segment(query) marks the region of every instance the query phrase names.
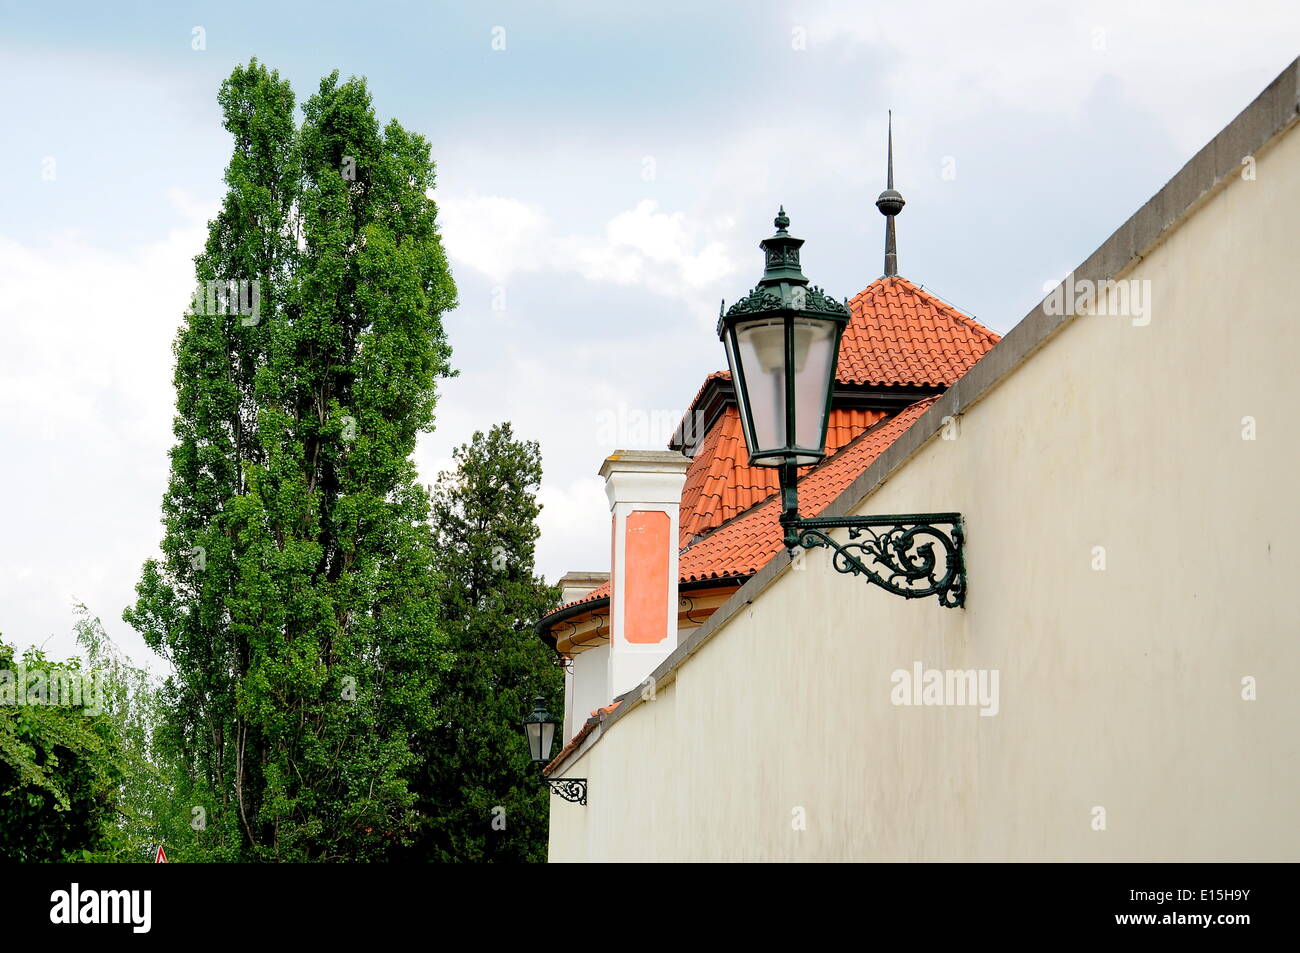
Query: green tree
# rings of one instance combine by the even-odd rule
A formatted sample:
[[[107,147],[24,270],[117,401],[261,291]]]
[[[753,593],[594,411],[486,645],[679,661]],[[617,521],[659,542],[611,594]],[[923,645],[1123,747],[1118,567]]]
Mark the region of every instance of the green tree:
[[[122,772],[115,798],[116,816],[108,839],[83,853],[88,860],[111,862],[149,862],[157,845],[165,845],[170,861],[233,859],[229,851],[223,854],[204,835],[208,808],[187,779],[177,752],[159,743],[158,727],[164,713],[158,680],[123,654],[113,643],[99,619],[83,604],[75,603],[74,635],[84,652],[88,668],[95,676],[104,715],[111,721],[122,752]]]
[[[413,832],[416,818],[410,780],[418,765],[412,739],[432,724],[445,651],[439,631],[428,495],[418,482],[411,457],[418,434],[432,429],[437,380],[452,373],[441,318],[456,298],[437,228],[429,144],[394,121],[380,129],[364,80],[325,77],[296,125],[290,84],[255,61],[232,72],[218,96],[235,147],[226,172],[227,193],[195,268],[199,282],[257,282],[257,312],[239,313],[200,294],[175,341],[177,408],[160,559],[146,562],[127,619],[172,666],[158,742],[178,757],[195,803],[210,805],[206,840],[212,850],[243,859],[336,860],[379,857]]]
[[[509,423],[496,426],[455,451],[456,470],[441,474],[433,496],[433,522],[438,542],[440,620],[456,663],[446,675],[436,727],[421,737],[427,755],[419,789],[423,825],[412,854],[428,860],[489,861],[545,861],[549,795],[536,779],[519,725],[537,693],[546,696],[553,712],[560,710],[563,679],[552,652],[536,637],[532,626],[554,605],[559,593],[534,574],[534,552],[538,535],[536,490],[543,474],[538,443],[515,440]]]
[[[98,684],[75,658],[64,663],[48,659],[39,649],[28,649],[18,661],[12,647],[0,641],[0,861],[44,862],[80,859],[111,846],[120,799],[120,785],[129,767],[115,721],[105,711]]]

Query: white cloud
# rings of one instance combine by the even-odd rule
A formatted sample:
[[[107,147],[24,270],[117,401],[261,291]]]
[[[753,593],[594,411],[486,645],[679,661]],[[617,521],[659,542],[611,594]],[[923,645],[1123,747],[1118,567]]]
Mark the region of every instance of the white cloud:
[[[541,533],[537,563],[552,584],[558,580],[559,576],[568,571],[608,571],[609,533],[609,509],[602,479],[597,476],[578,478],[567,484],[545,484],[537,496],[543,508],[539,518]]]
[[[67,233],[35,246],[0,235],[0,323],[6,330],[6,346],[0,349],[0,419],[5,420],[5,549],[0,554],[0,633],[19,646],[53,639],[47,648],[57,654],[71,653],[72,597],[84,600],[134,658],[144,662],[148,654],[138,636],[116,620],[133,596],[132,588],[141,562],[155,552],[160,538],[159,506],[166,478],[173,406],[171,343],[192,290],[193,257],[203,244],[206,218],[216,209],[174,192],[168,196],[184,223],[158,242],[127,250],[105,250]]]
[[[717,216],[707,223],[692,222],[683,212],[660,212],[656,201],[647,198],[610,219],[601,235],[557,234],[556,227],[541,207],[502,196],[438,196],[441,225],[452,263],[469,266],[501,284],[516,272],[575,272],[586,280],[639,287],[671,297],[683,297],[722,280],[734,271],[723,238],[735,224],[732,218]]]
[[[836,43],[847,44],[846,55],[867,59],[881,68],[893,103],[942,104],[942,108],[915,109],[911,131],[931,115],[962,113],[998,115],[1013,110],[1072,115],[1083,106],[1103,76],[1122,78],[1125,95],[1154,116],[1168,117],[1170,136],[1187,153],[1198,148],[1243,106],[1238,88],[1223,83],[1225,72],[1258,73],[1247,85],[1260,88],[1294,57],[1300,4],[1244,4],[1230,9],[1209,0],[1181,0],[1177,3],[1148,0],[1098,0],[1094,2],[1026,5],[1018,0],[996,0],[982,4],[926,3],[868,7],[852,0],[831,0],[791,14],[792,22],[807,28],[810,56],[827,55]],[[1097,142],[1106,142],[1105,130],[1097,130]]]
[[[499,196],[482,196],[472,193],[465,196],[450,196],[440,193],[436,196],[439,212],[439,223],[448,252],[454,263],[464,264],[483,273],[495,282],[503,282],[516,270],[536,270],[541,266],[536,256],[543,250],[543,240],[548,223],[543,210],[538,206]]]
[[[734,270],[722,241],[706,237],[718,226],[691,223],[682,212],[670,213],[658,212],[655,200],[643,199],[633,209],[620,213],[609,221],[602,239],[572,238],[561,243],[561,255],[571,253],[583,278],[626,285],[644,285],[647,289],[672,296],[686,296],[723,279]]]

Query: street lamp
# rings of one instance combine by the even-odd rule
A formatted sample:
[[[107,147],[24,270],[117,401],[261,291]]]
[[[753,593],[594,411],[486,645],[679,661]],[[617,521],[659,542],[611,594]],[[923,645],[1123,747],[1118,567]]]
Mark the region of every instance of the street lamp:
[[[545,776],[543,771],[550,758],[558,722],[546,710],[544,696],[538,695],[535,699],[534,711],[525,718],[522,724],[531,759],[537,769],[540,780],[565,800],[585,805],[587,801],[587,780],[567,778],[550,779]]]
[[[849,317],[847,307],[809,284],[799,267],[799,249],[805,242],[788,234],[789,220],[782,209],[775,221],[778,233],[760,244],[766,255],[766,269],[757,286],[721,318],[719,331],[725,347],[739,398],[740,414],[752,465],[798,467],[822,460],[840,339]]]
[[[798,469],[822,461],[835,382],[840,340],[849,319],[847,304],[832,299],[801,272],[800,249],[804,242],[788,233],[789,220],[782,207],[774,222],[778,232],[759,244],[765,255],[764,275],[749,293],[720,314],[718,327],[735,385],[739,411],[751,465],[779,468],[784,542],[793,557],[798,548],[828,547],[834,552],[833,565],[839,572],[864,576],[867,581],[908,599],[936,595],[943,606],[958,608],[964,603],[965,584],[960,513],[943,513],[851,518],[799,518],[797,491]],[[840,544],[828,534],[831,529],[848,528],[850,543]]]

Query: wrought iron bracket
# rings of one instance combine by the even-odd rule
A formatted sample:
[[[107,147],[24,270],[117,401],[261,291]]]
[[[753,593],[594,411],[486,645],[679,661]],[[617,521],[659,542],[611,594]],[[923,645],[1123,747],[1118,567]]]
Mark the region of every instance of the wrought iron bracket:
[[[542,781],[555,793],[568,802],[581,804],[585,806],[587,802],[587,779],[567,778],[551,778],[543,777]]]
[[[858,517],[798,517],[794,466],[781,468],[783,510],[780,518],[786,547],[794,558],[799,549],[830,548],[833,566],[840,573],[863,576],[867,582],[910,600],[936,595],[941,605],[950,608],[963,607],[966,590],[962,517],[956,512]],[[848,529],[849,542],[841,544],[830,536],[831,529]]]

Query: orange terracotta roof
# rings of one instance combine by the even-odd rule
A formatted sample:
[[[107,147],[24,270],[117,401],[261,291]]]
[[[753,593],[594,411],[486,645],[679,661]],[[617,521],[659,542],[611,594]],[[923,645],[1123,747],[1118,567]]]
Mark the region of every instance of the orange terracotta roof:
[[[694,581],[751,575],[760,569],[783,548],[783,533],[779,523],[780,500],[774,497],[726,523],[682,552],[679,558],[680,581]],[[799,481],[800,515],[817,516],[885,449],[915,421],[938,397],[932,397],[910,405],[896,416],[867,431],[857,440],[806,473]]]
[[[892,277],[878,279],[849,301],[851,318],[841,341],[837,379],[843,383],[890,385],[951,385],[998,342],[1001,337],[904,278]]]
[[[688,546],[694,539],[777,492],[780,487],[775,467],[750,467],[737,407],[729,405],[699,447],[687,472],[681,502],[679,547]],[[884,410],[854,409],[833,409],[828,422],[826,451],[829,457],[868,428],[888,416]]]
[[[588,719],[574,736],[565,745],[561,750],[543,769],[543,774],[549,775],[555,767],[568,757],[595,728],[599,723],[599,719],[594,716]]]

